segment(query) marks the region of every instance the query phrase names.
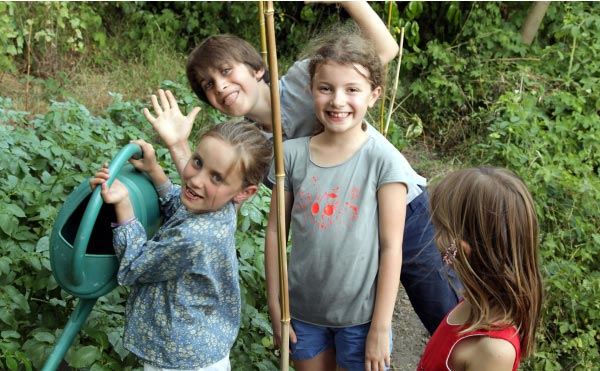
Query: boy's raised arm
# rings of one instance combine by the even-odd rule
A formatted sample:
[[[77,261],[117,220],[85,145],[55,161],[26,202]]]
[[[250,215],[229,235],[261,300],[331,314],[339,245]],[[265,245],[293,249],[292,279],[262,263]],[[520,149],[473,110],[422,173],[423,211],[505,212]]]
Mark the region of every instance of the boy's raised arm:
[[[378,54],[384,65],[394,59],[399,50],[397,42],[387,29],[386,25],[379,16],[366,1],[344,1],[339,3],[357,24],[367,38],[373,42]]]

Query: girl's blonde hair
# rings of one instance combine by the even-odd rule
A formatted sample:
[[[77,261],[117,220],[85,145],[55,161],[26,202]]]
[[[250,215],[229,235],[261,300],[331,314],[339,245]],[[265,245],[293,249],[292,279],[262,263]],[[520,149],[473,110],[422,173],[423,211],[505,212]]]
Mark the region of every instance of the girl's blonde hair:
[[[261,183],[270,165],[272,157],[272,148],[271,144],[265,136],[255,124],[247,120],[226,122],[215,125],[202,134],[200,141],[204,138],[209,137],[218,138],[232,146],[238,154],[240,167],[243,174],[243,186],[256,185]]]
[[[433,223],[436,229],[436,242],[442,254],[448,254],[447,248],[452,245],[457,248],[455,257],[452,263],[464,287],[464,296],[472,306],[467,328],[463,332],[479,329],[487,329],[513,325],[519,330],[522,359],[532,354],[535,348],[535,333],[539,324],[542,301],[542,280],[538,265],[538,223],[534,202],[526,186],[520,178],[507,169],[486,167],[453,171],[432,188],[430,201]],[[469,253],[461,247],[461,240],[469,244]]]

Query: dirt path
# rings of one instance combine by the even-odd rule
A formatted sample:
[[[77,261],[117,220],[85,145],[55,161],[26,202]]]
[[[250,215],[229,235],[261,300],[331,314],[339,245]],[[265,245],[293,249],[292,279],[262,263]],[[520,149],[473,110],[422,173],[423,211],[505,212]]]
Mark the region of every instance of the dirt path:
[[[430,336],[414,311],[404,290],[401,285],[399,292],[394,312],[392,327],[393,337],[393,349],[390,370],[397,371],[415,371],[420,357]]]

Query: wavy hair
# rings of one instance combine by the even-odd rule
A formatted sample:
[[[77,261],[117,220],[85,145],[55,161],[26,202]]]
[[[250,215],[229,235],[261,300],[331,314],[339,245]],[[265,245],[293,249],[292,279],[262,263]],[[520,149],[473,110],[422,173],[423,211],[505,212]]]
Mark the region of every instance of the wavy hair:
[[[464,296],[472,306],[467,328],[463,332],[514,325],[519,333],[523,360],[535,351],[535,335],[540,319],[540,313],[543,297],[542,280],[538,264],[538,221],[534,202],[524,182],[516,175],[507,169],[486,167],[454,171],[432,187],[430,200],[433,223],[436,229],[436,242],[442,253],[446,253],[447,247],[454,243],[458,248],[452,264],[464,287]],[[461,241],[468,243],[470,252],[461,247]]]

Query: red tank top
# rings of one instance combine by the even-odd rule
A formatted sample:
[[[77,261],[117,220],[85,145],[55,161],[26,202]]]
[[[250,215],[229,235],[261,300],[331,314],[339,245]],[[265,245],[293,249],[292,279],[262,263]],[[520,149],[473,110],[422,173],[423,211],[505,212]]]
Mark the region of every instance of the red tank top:
[[[513,371],[517,371],[520,361],[520,338],[515,327],[511,326],[500,330],[479,330],[460,335],[459,334],[464,325],[453,325],[448,322],[448,316],[453,312],[453,308],[445,317],[436,330],[427,344],[423,354],[417,367],[417,371],[432,371],[451,370],[448,364],[450,354],[453,348],[460,340],[473,336],[487,336],[508,341],[512,344],[516,352],[516,357],[513,366]]]

